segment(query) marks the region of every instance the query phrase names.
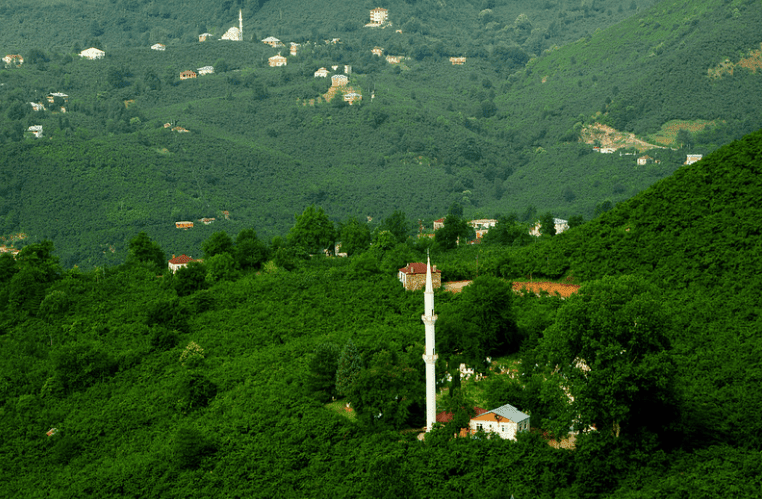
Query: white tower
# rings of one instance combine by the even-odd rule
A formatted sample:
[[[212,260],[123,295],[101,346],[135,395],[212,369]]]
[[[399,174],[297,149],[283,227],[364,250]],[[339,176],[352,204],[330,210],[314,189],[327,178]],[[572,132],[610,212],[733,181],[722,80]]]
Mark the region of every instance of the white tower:
[[[242,11],[243,10],[239,9],[239,40],[242,41],[243,41],[242,19]]]
[[[434,295],[431,270],[430,257],[427,256],[427,268],[424,298],[425,309],[425,313],[422,317],[425,327],[425,351],[423,358],[426,365],[426,414],[427,416],[426,427],[427,432],[431,430],[436,420],[436,390],[435,363],[438,357],[435,353],[435,324],[437,317],[434,313]]]

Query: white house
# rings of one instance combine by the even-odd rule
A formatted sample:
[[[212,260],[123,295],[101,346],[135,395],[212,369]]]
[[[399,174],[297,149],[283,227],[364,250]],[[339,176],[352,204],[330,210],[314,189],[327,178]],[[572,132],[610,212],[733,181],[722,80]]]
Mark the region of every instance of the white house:
[[[261,40],[264,43],[276,48],[283,46],[282,42],[278,39],[275,37],[271,36]]]
[[[688,154],[687,157],[686,162],[683,164],[687,165],[691,165],[699,161],[703,158],[703,155],[699,154]]]
[[[320,77],[325,78],[327,77],[329,72],[328,71],[325,67],[322,67],[315,71],[314,76],[315,78]]]
[[[155,44],[151,46],[151,50],[164,51],[166,50],[166,46],[162,44],[158,43]]]
[[[59,98],[63,100],[66,103],[68,103],[68,95],[60,92],[55,92],[48,94],[47,98],[48,102],[52,104],[53,103],[55,102],[55,98]]]
[[[557,235],[569,229],[568,221],[558,218],[554,218],[554,224]],[[530,230],[530,235],[538,237],[541,235],[540,228],[541,230],[541,223],[537,222]]]
[[[201,33],[203,34],[199,34],[199,42],[206,42],[209,37],[214,36],[210,33]]]
[[[382,24],[387,21],[388,17],[388,10],[384,8],[378,7],[370,11],[370,22],[365,26],[378,26]]]
[[[36,138],[40,138],[43,137],[43,129],[42,125],[34,125],[29,127],[28,126],[28,131],[32,133]]]
[[[33,111],[44,111],[45,109],[44,105],[40,103],[30,102],[30,104],[32,107]]]
[[[331,76],[332,86],[336,87],[341,86],[345,86],[347,85],[349,80],[347,76],[342,74],[339,74]]]
[[[271,57],[268,59],[268,63],[270,67],[277,67],[286,66],[287,64],[287,59],[279,54]]]
[[[515,440],[518,433],[528,431],[530,427],[530,416],[520,411],[509,403],[498,408],[486,412],[471,419],[469,425],[469,429],[472,434],[481,430],[488,433],[492,433],[504,439]]]
[[[105,52],[96,48],[92,47],[82,51],[79,55],[82,57],[93,60],[97,59],[101,59],[105,56]]]
[[[213,66],[204,66],[206,67],[199,68],[197,69],[197,73],[200,77],[202,75],[213,74],[214,70]]]

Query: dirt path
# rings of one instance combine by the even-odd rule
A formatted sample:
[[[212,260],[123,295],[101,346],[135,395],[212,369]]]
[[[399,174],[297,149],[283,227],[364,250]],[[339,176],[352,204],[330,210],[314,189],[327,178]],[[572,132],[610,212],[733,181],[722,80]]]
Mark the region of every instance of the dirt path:
[[[578,291],[579,285],[548,282],[513,282],[513,288],[515,292],[519,292],[525,290],[538,294],[544,291],[552,296],[557,294],[563,298],[567,298]],[[460,292],[464,287],[469,285],[473,281],[469,280],[453,281],[443,283],[444,289],[451,292],[456,293]]]

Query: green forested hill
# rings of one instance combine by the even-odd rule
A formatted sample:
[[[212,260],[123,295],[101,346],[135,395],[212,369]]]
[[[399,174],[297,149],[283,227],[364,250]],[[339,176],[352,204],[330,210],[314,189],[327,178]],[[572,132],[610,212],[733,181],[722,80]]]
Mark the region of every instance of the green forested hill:
[[[665,303],[672,303],[676,332],[674,339],[676,357],[684,376],[685,416],[699,433],[692,437],[703,443],[729,443],[733,445],[759,449],[759,419],[742,408],[761,404],[757,387],[762,375],[760,360],[760,307],[758,297],[762,287],[762,270],[757,256],[762,249],[759,228],[755,222],[762,214],[757,200],[762,192],[762,132],[755,133],[724,147],[695,164],[683,167],[671,176],[591,222],[503,260],[502,273],[507,276],[546,275],[557,278],[564,275],[586,280],[626,274],[639,276],[659,286]]]
[[[36,47],[7,45],[27,58],[23,67],[0,69],[0,141],[3,147],[0,195],[0,234],[24,231],[35,241],[52,237],[67,264],[95,265],[124,259],[127,233],[118,223],[144,228],[170,252],[198,254],[205,231],[178,232],[171,227],[178,218],[197,219],[231,211],[232,232],[249,225],[267,237],[282,233],[305,206],[318,202],[336,222],[355,216],[381,218],[398,209],[423,220],[440,218],[454,201],[462,205],[469,217],[492,217],[513,212],[526,219],[548,210],[565,219],[578,214],[587,218],[631,196],[679,168],[688,153],[704,153],[760,127],[760,73],[753,68],[761,11],[758,3],[705,1],[696,3],[663,2],[651,7],[613,2],[524,4],[508,2],[460,3],[449,18],[463,21],[446,24],[446,12],[425,2],[389,4],[391,18],[433,11],[430,29],[412,24],[400,36],[391,29],[350,28],[332,21],[341,9],[314,3],[301,13],[317,24],[298,35],[297,4],[284,2],[211,4],[199,3],[166,17],[156,5],[136,2],[121,6],[125,29],[136,15],[158,32],[191,16],[235,18],[239,6],[263,37],[280,25],[284,42],[318,39],[318,45],[305,43],[285,68],[268,68],[266,59],[279,51],[256,41],[198,43],[197,31],[215,31],[201,24],[180,37],[127,43],[112,29],[103,29],[107,58],[88,62],[51,42]],[[592,154],[590,145],[578,143],[582,130],[598,121],[648,139],[666,125],[679,128],[664,143],[673,148],[648,151],[654,162],[636,166],[637,151],[624,149],[610,155]],[[362,103],[349,107],[321,100],[331,82],[312,76],[316,68],[351,65],[350,86],[364,95]],[[68,112],[32,112],[29,102],[44,102],[50,91],[68,94]],[[75,182],[66,166],[84,163],[106,168]],[[528,39],[520,40],[521,29],[505,21],[524,12],[534,26]],[[370,48],[377,45],[408,58],[397,66],[371,54]],[[179,82],[179,72],[214,64],[216,74]],[[41,6],[6,7],[10,27]],[[45,197],[61,181],[70,186],[73,200]],[[455,53],[469,56],[465,66],[452,66],[446,57]],[[34,141],[26,128],[43,124],[45,137]],[[48,213],[55,211],[62,219],[84,221],[66,229]],[[174,134],[161,127],[166,123],[187,128],[190,134]],[[154,41],[168,43],[164,53],[147,48]],[[532,37],[544,40],[540,49],[530,47]],[[135,206],[104,217],[115,206]],[[320,41],[335,36],[343,41],[335,45]],[[373,7],[353,5],[364,16]],[[88,20],[85,6],[74,18]],[[733,71],[710,72],[733,63]],[[104,10],[121,8],[117,1]],[[39,15],[42,24],[52,17]]]
[[[149,241],[132,238],[129,263],[90,271],[61,269],[49,242],[28,245],[16,259],[0,255],[0,393],[0,421],[6,432],[1,446],[0,490],[5,496],[46,497],[335,496],[374,497],[390,492],[407,497],[487,496],[646,497],[701,494],[752,498],[760,488],[760,348],[758,207],[762,132],[757,132],[676,173],[596,219],[558,236],[544,236],[526,248],[504,247],[497,240],[444,252],[439,242],[396,243],[382,238],[347,259],[317,258],[286,263],[287,246],[275,248],[262,268],[239,269],[244,239],[229,244],[217,233],[204,243],[207,260],[171,275],[141,256]],[[477,384],[444,384],[439,406],[457,411],[460,405],[477,403],[492,407],[508,402],[532,413],[532,430],[514,442],[493,438],[452,438],[458,422],[435,431],[423,443],[414,438],[423,418],[422,292],[404,292],[387,261],[419,261],[428,246],[445,273],[455,266],[472,267],[481,259],[480,276],[457,296],[440,290],[436,295],[438,372],[493,354],[521,369],[518,378],[494,372]],[[526,273],[584,281],[578,294],[566,300],[511,293],[509,285],[489,273],[515,277]],[[551,448],[546,439],[570,427],[589,430],[592,422],[597,429],[578,434],[576,451]],[[337,370],[347,379],[338,403],[328,404],[338,388]],[[570,387],[572,403],[557,383]],[[346,399],[352,403],[354,417],[344,410]]]

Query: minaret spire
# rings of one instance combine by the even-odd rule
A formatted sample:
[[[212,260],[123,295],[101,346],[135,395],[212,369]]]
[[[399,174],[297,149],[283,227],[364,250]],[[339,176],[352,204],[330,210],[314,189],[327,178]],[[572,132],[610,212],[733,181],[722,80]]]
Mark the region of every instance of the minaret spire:
[[[421,319],[425,325],[425,352],[422,357],[426,365],[426,413],[427,417],[426,426],[426,432],[431,431],[432,427],[436,420],[436,388],[435,365],[438,356],[435,353],[435,324],[437,317],[434,313],[434,295],[430,257],[427,251],[427,267],[424,297],[425,312]]]

